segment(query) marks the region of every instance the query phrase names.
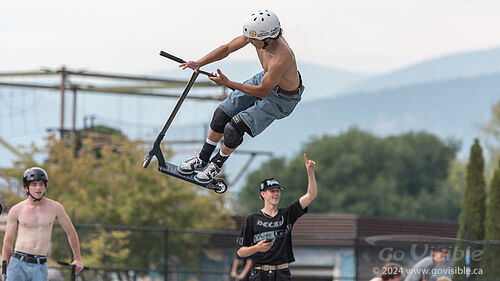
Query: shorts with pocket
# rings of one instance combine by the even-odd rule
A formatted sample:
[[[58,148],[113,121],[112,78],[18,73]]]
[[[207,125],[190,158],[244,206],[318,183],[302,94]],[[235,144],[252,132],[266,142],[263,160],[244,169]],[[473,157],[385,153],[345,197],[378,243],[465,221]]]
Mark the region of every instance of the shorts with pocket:
[[[252,138],[257,136],[275,120],[281,119],[290,115],[300,100],[305,87],[301,84],[296,93],[291,95],[277,92],[274,88],[266,98],[259,98],[242,92],[238,90],[234,90],[219,106],[228,116],[232,117],[238,115],[242,118],[250,130]],[[261,84],[265,71],[258,73],[248,80],[243,83],[257,86]]]

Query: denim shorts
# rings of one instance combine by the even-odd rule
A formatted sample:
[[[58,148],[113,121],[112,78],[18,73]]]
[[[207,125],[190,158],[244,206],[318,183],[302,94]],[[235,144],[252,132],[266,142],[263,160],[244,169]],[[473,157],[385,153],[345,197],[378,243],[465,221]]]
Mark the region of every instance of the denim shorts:
[[[48,274],[47,263],[41,264],[34,264],[25,262],[13,257],[10,257],[9,262],[7,269],[7,280],[10,281],[22,280],[25,281],[48,281]]]
[[[290,115],[300,100],[305,87],[302,84],[299,89],[298,93],[292,95],[279,93],[274,90],[272,90],[268,96],[264,98],[260,98],[235,90],[229,94],[228,98],[221,103],[220,107],[228,116],[232,117],[238,115],[243,119],[250,129],[252,138],[253,137],[257,136],[275,120],[281,119]],[[248,80],[244,82],[244,84],[260,86],[265,72],[263,71],[258,73]]]

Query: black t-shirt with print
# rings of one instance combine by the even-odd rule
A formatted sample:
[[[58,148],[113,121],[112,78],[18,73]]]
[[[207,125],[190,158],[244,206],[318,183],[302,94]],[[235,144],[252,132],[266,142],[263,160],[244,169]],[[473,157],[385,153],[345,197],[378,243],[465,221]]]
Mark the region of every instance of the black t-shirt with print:
[[[244,224],[237,242],[239,247],[247,247],[255,245],[260,241],[270,238],[275,238],[273,246],[266,252],[258,252],[254,254],[254,266],[265,265],[277,265],[285,263],[290,263],[295,261],[292,249],[292,241],[291,232],[293,225],[297,219],[307,212],[307,207],[303,210],[298,200],[286,208],[279,208],[276,216],[272,217],[260,211],[248,215]]]

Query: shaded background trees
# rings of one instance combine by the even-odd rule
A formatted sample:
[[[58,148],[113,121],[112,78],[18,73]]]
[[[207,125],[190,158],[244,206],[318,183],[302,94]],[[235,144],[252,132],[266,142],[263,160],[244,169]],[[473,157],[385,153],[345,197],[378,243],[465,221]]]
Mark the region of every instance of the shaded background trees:
[[[333,212],[426,219],[457,219],[460,208],[461,197],[460,186],[455,184],[463,176],[461,164],[455,162],[455,155],[460,145],[454,140],[443,141],[431,134],[422,132],[382,138],[355,128],[351,129],[337,136],[323,136],[305,144],[303,149],[288,161],[283,158],[274,158],[266,162],[261,168],[249,174],[247,181],[239,196],[239,202],[248,211],[260,209],[263,204],[258,197],[258,182],[267,177],[276,177],[286,188],[282,193],[281,205],[286,205],[298,199],[306,190],[307,180],[302,153],[307,153],[309,158],[315,160],[317,164],[316,174],[318,182],[319,196],[311,207],[311,212],[328,213]]]
[[[31,161],[17,162],[15,168],[4,171],[13,189],[17,189],[19,197],[11,194],[6,199],[7,205],[11,206],[25,199],[22,188],[22,174],[26,168],[35,165],[40,165],[47,171],[49,178],[46,196],[62,203],[70,216],[79,224],[94,224],[148,226],[164,226],[167,222],[170,227],[201,229],[232,229],[231,211],[225,208],[226,197],[202,190],[177,179],[160,174],[155,168],[143,169],[141,160],[146,152],[145,146],[138,142],[134,142],[119,134],[106,135],[91,135],[83,139],[78,147],[68,146],[66,141],[59,141],[53,136],[48,138],[45,150],[46,159],[41,163],[37,164]],[[155,233],[116,231],[107,232],[79,230],[82,252],[87,264],[104,266],[146,268],[161,268],[163,255],[163,234],[159,232]],[[169,257],[178,260],[194,254],[208,241],[210,236],[169,235]],[[54,229],[51,257],[64,260],[70,258],[65,233],[60,229]],[[192,261],[197,259],[188,258],[183,261]]]

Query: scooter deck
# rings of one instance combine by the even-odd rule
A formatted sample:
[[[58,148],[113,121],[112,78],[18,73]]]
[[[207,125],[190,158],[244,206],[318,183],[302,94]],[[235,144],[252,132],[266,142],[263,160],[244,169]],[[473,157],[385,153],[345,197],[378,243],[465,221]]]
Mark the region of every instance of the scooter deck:
[[[191,183],[197,185],[214,191],[217,193],[224,193],[227,188],[226,183],[221,179],[215,179],[207,184],[199,183],[194,179],[195,173],[189,175],[185,175],[178,172],[177,168],[178,166],[171,163],[165,161],[165,163],[161,165],[158,165],[158,170],[163,173],[177,178]]]

